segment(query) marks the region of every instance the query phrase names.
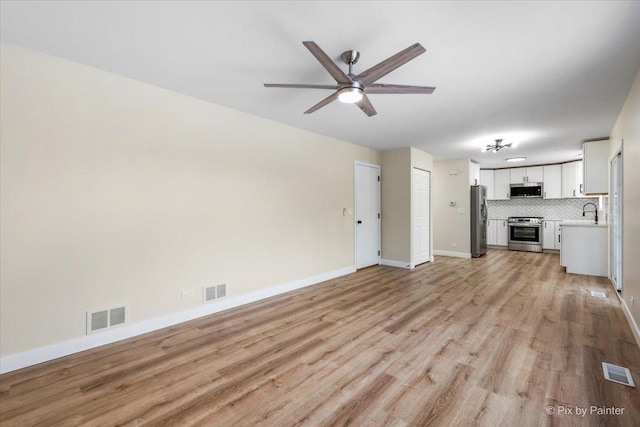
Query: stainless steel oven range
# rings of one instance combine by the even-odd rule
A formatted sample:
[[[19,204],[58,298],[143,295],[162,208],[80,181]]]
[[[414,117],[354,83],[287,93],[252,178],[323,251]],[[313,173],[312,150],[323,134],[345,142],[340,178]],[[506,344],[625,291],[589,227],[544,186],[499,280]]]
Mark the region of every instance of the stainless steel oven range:
[[[508,217],[508,249],[520,251],[542,252],[542,217]]]

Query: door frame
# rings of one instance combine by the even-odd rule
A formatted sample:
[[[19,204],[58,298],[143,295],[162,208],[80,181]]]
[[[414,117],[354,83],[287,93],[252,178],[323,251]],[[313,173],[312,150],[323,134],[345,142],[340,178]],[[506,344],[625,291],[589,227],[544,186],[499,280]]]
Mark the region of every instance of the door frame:
[[[623,243],[624,236],[621,232],[619,238],[620,240],[620,272],[615,283],[612,278],[612,272],[615,267],[612,263],[612,255],[614,251],[613,247],[615,242],[611,241],[611,237],[614,232],[610,229],[608,235],[609,250],[608,257],[608,277],[616,292],[615,292],[621,300],[624,295],[624,285],[623,276],[624,266],[622,262],[624,248]],[[609,226],[611,228],[611,219],[613,212],[613,193],[614,191],[612,175],[613,171],[613,163],[619,154],[620,156],[620,163],[621,173],[623,173],[624,164],[623,145],[623,141],[619,140],[619,145],[610,154],[608,162],[609,192],[608,202]],[[620,221],[621,228],[624,220],[624,214],[621,204],[620,216],[616,222]],[[624,194],[624,181],[621,180],[620,185],[622,189],[622,194]]]
[[[369,163],[355,160],[354,162],[353,177],[353,217],[352,221],[354,232],[353,236],[354,240],[354,268],[358,270],[357,261],[357,206],[356,202],[357,198],[357,166],[371,167],[377,170],[380,178],[378,182],[378,213],[380,214],[377,222],[378,234],[378,266],[380,263],[382,250],[381,249],[381,166],[376,164]]]

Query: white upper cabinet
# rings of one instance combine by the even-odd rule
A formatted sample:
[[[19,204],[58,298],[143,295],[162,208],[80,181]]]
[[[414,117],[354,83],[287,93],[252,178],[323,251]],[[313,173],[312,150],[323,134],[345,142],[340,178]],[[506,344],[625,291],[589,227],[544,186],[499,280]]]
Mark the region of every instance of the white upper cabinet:
[[[558,164],[559,165],[548,165],[543,167],[543,197],[547,199],[551,199],[562,198],[562,166]]]
[[[492,200],[494,199],[494,170],[480,170],[480,185],[486,186],[487,190],[487,199]]]
[[[492,200],[505,200],[510,198],[510,184],[529,182],[538,182],[543,183],[543,198],[550,199],[584,197],[583,174],[583,161],[580,160],[561,164],[492,170],[488,169],[480,170],[480,185],[487,186],[487,199]]]
[[[562,166],[562,197],[564,198],[583,197],[582,191],[583,185],[583,170],[582,161],[573,161],[575,162],[563,163]]]
[[[513,169],[509,169],[510,183],[513,184],[521,183],[526,182],[526,168],[511,168]]]
[[[494,171],[494,186],[493,190],[494,194],[493,200],[504,200],[509,199],[510,185],[510,178],[509,169],[498,169]]]
[[[537,166],[533,167],[527,167],[526,170],[526,176],[527,182],[543,182],[543,167],[541,166]]]
[[[608,194],[608,167],[609,145],[609,140],[588,142],[583,144],[583,158],[584,180],[584,195],[595,195]]]
[[[514,184],[526,182],[543,182],[543,166],[535,166],[531,167],[513,168],[509,169],[510,175],[510,183]]]

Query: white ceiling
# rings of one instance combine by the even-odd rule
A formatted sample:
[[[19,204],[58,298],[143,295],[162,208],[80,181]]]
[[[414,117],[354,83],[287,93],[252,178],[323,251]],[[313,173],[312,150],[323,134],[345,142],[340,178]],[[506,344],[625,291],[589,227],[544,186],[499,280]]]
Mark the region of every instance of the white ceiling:
[[[260,1],[204,2],[172,1],[82,2],[77,1],[1,2],[1,36],[4,40],[294,126],[380,150],[411,145],[433,154],[438,159],[470,157],[485,167],[502,167],[506,157],[526,156],[528,165],[576,159],[583,140],[608,136],[640,65],[640,1],[568,2],[398,2]],[[438,87],[432,95],[369,95],[379,115],[368,117],[355,106],[335,102],[307,116],[302,113],[331,92],[320,90],[263,88],[263,82],[334,84],[330,76],[301,43],[312,39],[336,62],[344,50],[357,49],[362,55],[353,72],[357,74],[418,41],[428,52],[381,79],[380,83],[413,84]],[[480,148],[500,137],[519,146],[495,153],[480,153]]]

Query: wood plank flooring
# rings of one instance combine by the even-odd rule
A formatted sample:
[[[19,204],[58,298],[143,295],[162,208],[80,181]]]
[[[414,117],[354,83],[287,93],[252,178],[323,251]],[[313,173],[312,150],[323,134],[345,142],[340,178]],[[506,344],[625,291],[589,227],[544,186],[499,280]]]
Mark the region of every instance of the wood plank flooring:
[[[564,273],[557,255],[490,250],[486,257],[472,260],[440,257],[411,271],[387,267],[372,267],[344,277],[152,333],[0,376],[0,425],[5,426],[141,425],[156,426],[346,426],[514,426],[640,426],[640,390],[603,380],[601,361],[629,367],[636,383],[640,385],[640,354],[614,291],[606,279]],[[622,415],[591,414],[591,406],[622,409]],[[605,290],[607,299],[591,298],[589,290]],[[576,408],[587,408],[586,416],[576,415]]]

